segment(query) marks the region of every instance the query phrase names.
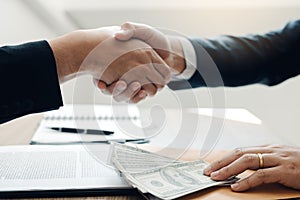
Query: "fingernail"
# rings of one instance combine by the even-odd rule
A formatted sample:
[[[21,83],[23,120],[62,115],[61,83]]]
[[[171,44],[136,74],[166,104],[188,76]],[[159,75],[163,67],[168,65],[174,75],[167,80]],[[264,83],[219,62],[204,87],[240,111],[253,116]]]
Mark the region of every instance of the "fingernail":
[[[135,82],[131,84],[130,85],[130,89],[131,91],[135,91],[140,88],[140,84],[136,82]]]
[[[235,190],[239,188],[240,184],[238,182],[233,184],[232,183],[231,187],[234,191]]]
[[[211,173],[211,177],[217,177],[219,175],[219,171],[216,171]]]
[[[139,94],[140,99],[141,98],[145,98],[146,97],[146,93],[143,92]]]

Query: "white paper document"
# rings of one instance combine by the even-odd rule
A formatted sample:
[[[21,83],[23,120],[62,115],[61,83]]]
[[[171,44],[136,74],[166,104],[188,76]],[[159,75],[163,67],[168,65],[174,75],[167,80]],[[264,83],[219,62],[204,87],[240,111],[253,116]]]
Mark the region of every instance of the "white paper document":
[[[20,146],[8,146],[0,147],[0,192],[19,191],[52,190],[85,189],[129,189],[131,188],[115,169],[107,163],[109,152],[109,145],[103,144],[98,144],[96,145],[90,145],[86,146],[82,145],[64,145],[54,146],[42,145]]]

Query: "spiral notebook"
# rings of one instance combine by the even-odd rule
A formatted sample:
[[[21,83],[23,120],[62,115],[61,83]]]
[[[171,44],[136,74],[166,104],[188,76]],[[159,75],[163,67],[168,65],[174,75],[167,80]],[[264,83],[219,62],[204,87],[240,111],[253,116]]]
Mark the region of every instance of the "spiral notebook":
[[[43,119],[39,125],[31,141],[31,144],[66,144],[89,143],[108,143],[111,141],[132,141],[139,143],[147,142],[142,129],[139,111],[135,106],[131,105],[124,106],[100,105],[65,105],[58,110],[46,112]],[[60,132],[60,131],[49,129],[52,127],[61,127],[81,129],[94,129],[114,132],[110,135],[83,134]]]

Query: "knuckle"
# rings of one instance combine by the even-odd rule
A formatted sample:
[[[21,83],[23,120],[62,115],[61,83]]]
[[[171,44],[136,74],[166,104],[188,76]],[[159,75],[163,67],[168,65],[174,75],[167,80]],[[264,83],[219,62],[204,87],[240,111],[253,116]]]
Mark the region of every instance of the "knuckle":
[[[221,161],[223,160],[219,160],[215,161],[215,162],[210,164],[210,168],[214,170],[217,170],[221,168],[223,162]]]
[[[286,152],[281,152],[280,154],[279,152],[279,157],[284,158],[290,157],[288,156],[290,155]]]
[[[233,155],[238,158],[242,156],[243,156],[243,149],[241,148],[237,148],[233,150]]]
[[[242,161],[247,164],[249,164],[253,163],[254,159],[254,157],[252,155],[248,154],[247,155],[243,155],[242,157]]]
[[[229,174],[230,172],[230,168],[229,167],[225,167],[223,168],[219,171],[219,172],[221,176],[225,176]]]
[[[133,28],[133,26],[131,22],[127,21],[120,26],[123,28]]]
[[[251,188],[252,186],[249,178],[246,178],[244,181],[247,187],[247,188]]]
[[[275,149],[279,149],[283,147],[283,145],[277,144],[273,144],[269,146],[270,148]]]
[[[148,95],[152,96],[156,94],[157,90],[158,89],[153,88],[155,87],[149,86],[148,84],[143,88],[148,94]]]
[[[216,160],[215,166],[220,166],[224,163],[223,162],[222,160],[218,160],[217,162]]]
[[[266,178],[267,174],[266,176],[266,173],[264,169],[258,169],[260,170],[256,170],[258,171],[256,172],[259,179],[263,179]]]
[[[292,170],[293,171],[297,170],[297,167],[295,163],[294,162],[290,162],[292,163],[287,164],[286,168],[288,169],[286,170]]]

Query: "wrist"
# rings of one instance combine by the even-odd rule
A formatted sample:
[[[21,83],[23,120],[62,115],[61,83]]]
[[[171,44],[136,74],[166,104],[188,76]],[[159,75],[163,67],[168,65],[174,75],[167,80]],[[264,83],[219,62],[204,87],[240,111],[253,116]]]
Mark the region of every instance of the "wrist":
[[[172,71],[172,74],[176,75],[180,74],[185,70],[186,66],[183,49],[179,38],[174,36],[168,36],[169,41],[170,43],[171,49],[169,58],[166,61],[167,65],[168,64]]]
[[[49,44],[52,49],[55,58],[58,77],[61,84],[62,83],[72,78],[76,75],[79,70],[79,65],[77,63],[78,58],[74,59],[75,57],[76,52],[74,52],[75,47],[74,49],[75,42],[72,41],[72,38],[77,38],[74,36],[78,33],[73,32],[66,35],[64,35],[49,41]]]
[[[99,29],[97,30],[81,30],[75,31],[49,41],[49,44],[53,52],[55,57],[58,76],[60,83],[62,83],[75,77],[79,75],[84,74],[91,73],[90,67],[87,63],[83,65],[83,62],[90,52],[100,43],[110,35],[113,35],[108,31]]]

